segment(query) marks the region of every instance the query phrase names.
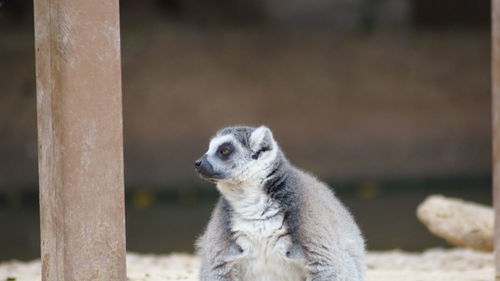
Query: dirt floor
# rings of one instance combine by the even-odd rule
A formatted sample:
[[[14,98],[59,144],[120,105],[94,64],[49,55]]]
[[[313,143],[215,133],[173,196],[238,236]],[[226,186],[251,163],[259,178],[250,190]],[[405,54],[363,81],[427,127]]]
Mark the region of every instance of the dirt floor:
[[[493,257],[492,253],[482,253],[464,249],[431,249],[421,253],[411,253],[399,251],[369,252],[367,259],[368,270],[367,275],[367,281],[486,281],[493,280],[494,274]],[[128,280],[135,281],[180,280],[197,280],[197,270],[199,263],[198,258],[185,254],[157,255],[127,254]],[[38,260],[30,262],[11,261],[0,264],[0,281],[31,281],[40,280],[40,262]]]

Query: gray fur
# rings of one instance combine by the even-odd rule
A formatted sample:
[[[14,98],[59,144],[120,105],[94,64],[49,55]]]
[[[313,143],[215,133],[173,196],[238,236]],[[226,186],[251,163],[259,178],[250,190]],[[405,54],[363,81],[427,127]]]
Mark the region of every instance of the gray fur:
[[[218,164],[218,168],[226,171],[215,171],[229,175],[239,175],[235,169],[248,170],[261,161],[262,172],[252,170],[252,177],[226,178],[214,180],[222,194],[215,208],[204,234],[197,240],[197,249],[202,261],[200,276],[201,281],[227,281],[231,280],[254,281],[264,280],[269,281],[307,280],[316,281],[364,281],[365,257],[364,243],[361,233],[349,212],[335,196],[328,186],[290,164],[272,137],[272,133],[265,126],[257,144],[252,144],[252,135],[258,128],[238,126],[221,129],[213,139],[231,134],[239,143],[240,147],[226,166]],[[285,246],[287,251],[267,254],[269,259],[276,259],[274,266],[270,260],[268,269],[255,259],[263,259],[259,251],[275,250],[267,248]],[[262,227],[262,233],[256,233],[254,237],[250,229]],[[252,275],[253,268],[258,268],[262,275]],[[251,196],[260,199],[244,203]],[[256,213],[249,212],[255,202]],[[275,238],[267,238],[266,230],[272,231],[269,235]],[[204,157],[210,161],[214,158]]]
[[[247,126],[230,126],[232,127],[227,127],[222,129],[217,132],[216,136],[232,135],[242,144],[246,147],[249,148],[249,139],[251,135],[251,134],[255,128],[254,128]]]

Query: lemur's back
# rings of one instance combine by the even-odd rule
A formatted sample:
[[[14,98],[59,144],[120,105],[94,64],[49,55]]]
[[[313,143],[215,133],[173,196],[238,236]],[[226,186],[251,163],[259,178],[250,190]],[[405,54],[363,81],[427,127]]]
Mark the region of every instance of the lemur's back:
[[[348,275],[355,275],[359,274],[364,275],[365,269],[365,262],[364,258],[365,254],[364,240],[362,237],[361,232],[354,219],[347,209],[334,194],[328,186],[313,176],[296,168],[295,170],[301,180],[298,186],[301,190],[303,198],[300,208],[302,221],[299,231],[299,239],[304,236],[308,239],[313,239],[318,243],[329,245],[328,250],[324,254],[336,259],[341,258],[345,260],[347,268],[353,272]],[[347,280],[361,280],[362,276]],[[334,256],[341,252],[341,256]]]

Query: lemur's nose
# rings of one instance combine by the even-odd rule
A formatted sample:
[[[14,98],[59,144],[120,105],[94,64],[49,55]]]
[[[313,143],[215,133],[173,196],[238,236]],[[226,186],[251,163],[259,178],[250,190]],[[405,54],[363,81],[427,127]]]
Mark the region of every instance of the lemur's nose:
[[[200,167],[201,163],[202,165],[202,161],[203,160],[199,159],[195,161],[194,164],[196,167]]]

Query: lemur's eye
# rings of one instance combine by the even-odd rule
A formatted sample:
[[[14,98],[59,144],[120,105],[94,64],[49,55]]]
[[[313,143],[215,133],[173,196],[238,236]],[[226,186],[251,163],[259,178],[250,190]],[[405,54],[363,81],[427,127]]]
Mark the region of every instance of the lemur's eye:
[[[224,160],[228,159],[234,150],[234,148],[231,143],[225,143],[221,145],[220,145],[217,151],[217,153],[218,157]]]

